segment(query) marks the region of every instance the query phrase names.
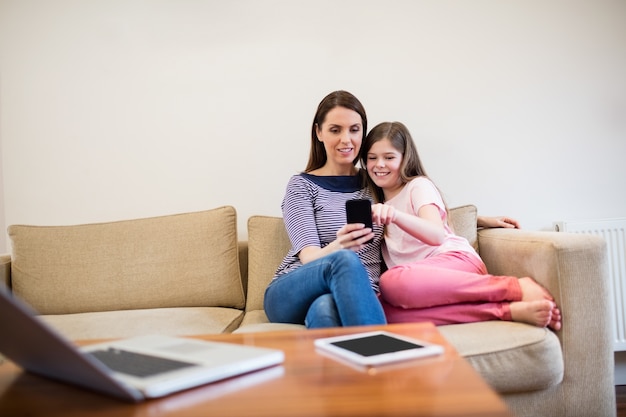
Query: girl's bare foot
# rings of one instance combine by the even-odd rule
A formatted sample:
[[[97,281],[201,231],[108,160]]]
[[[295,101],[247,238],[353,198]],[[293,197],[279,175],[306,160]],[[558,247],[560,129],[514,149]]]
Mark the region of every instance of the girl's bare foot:
[[[556,331],[560,330],[562,326],[561,319],[561,315],[560,310],[556,306],[555,304],[552,310],[552,316],[549,325],[547,326]]]
[[[532,278],[530,277],[519,278],[519,282],[522,292],[522,301],[534,301],[545,300],[554,301],[554,299],[547,289],[545,288]]]
[[[555,324],[558,322],[553,322],[553,311],[555,307],[554,303],[548,300],[538,300],[536,301],[523,301],[510,303],[510,308],[512,319],[513,321],[526,323],[540,327],[546,327],[551,324]],[[560,313],[559,315],[558,324],[560,329]]]

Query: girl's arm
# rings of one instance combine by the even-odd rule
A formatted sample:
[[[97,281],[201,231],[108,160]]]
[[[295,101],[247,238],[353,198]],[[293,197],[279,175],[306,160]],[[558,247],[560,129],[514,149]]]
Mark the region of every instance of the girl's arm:
[[[429,245],[437,246],[443,243],[445,236],[444,225],[439,213],[439,209],[433,204],[428,204],[419,208],[417,216],[397,210],[394,207],[384,204],[377,203],[372,206],[373,217],[373,221],[378,224],[387,225],[393,223],[412,236]]]

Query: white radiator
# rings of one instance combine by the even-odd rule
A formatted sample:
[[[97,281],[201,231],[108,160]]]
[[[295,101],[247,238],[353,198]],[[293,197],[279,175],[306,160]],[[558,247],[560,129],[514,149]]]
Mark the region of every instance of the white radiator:
[[[626,218],[617,218],[588,221],[571,221],[554,222],[555,231],[591,234],[601,236],[605,239],[607,246],[611,291],[612,295],[612,308],[614,324],[614,351],[626,351],[626,230]]]

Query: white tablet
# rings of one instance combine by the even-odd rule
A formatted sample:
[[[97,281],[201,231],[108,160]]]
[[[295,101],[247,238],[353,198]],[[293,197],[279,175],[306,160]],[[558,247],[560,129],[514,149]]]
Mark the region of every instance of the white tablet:
[[[442,354],[444,350],[443,346],[384,331],[369,332],[318,339],[314,342],[316,347],[326,352],[360,365],[369,366],[386,364],[399,361]]]

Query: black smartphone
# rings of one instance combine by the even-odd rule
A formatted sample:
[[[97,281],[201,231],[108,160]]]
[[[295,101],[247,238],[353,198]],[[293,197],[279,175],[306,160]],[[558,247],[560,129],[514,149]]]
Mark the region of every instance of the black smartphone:
[[[362,223],[366,225],[364,226],[373,229],[373,225],[371,206],[371,201],[368,199],[355,199],[351,200],[346,200],[346,218],[348,224],[357,223]]]

